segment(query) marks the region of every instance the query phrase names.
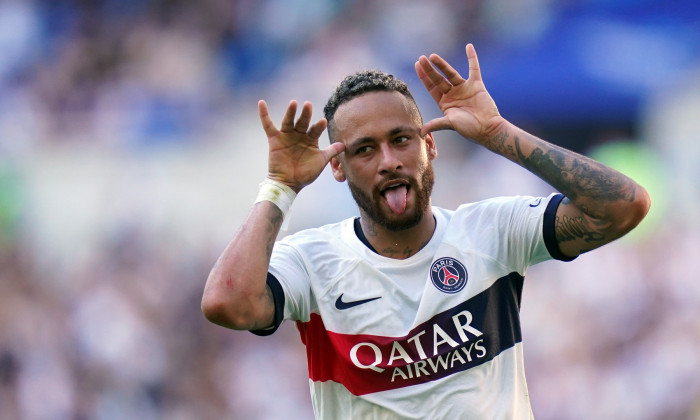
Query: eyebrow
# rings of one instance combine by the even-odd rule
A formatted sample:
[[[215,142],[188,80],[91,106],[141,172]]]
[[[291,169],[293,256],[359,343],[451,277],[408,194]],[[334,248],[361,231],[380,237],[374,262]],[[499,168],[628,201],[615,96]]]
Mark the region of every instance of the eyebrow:
[[[399,126],[392,129],[387,133],[389,137],[393,136],[402,132],[417,133],[419,132],[419,129],[409,126]],[[367,136],[363,136],[365,137],[360,137],[350,142],[347,147],[350,149],[357,147],[362,144],[376,141],[375,137]]]
[[[400,126],[391,130],[389,133],[390,136],[395,135],[401,132],[406,132],[415,133],[420,131],[416,128],[411,126]]]

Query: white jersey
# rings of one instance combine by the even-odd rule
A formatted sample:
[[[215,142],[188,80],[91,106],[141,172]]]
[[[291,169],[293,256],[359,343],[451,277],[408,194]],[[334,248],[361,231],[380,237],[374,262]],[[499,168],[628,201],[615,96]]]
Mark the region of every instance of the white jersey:
[[[532,415],[525,378],[519,312],[524,275],[528,266],[554,257],[565,261],[554,240],[554,213],[563,196],[554,194],[547,198],[520,197],[498,198],[461,206],[455,212],[433,207],[436,229],[429,243],[412,257],[402,260],[384,257],[372,250],[353,219],[296,233],[277,243],[273,251],[268,278],[277,306],[276,323],[271,330],[254,332],[263,335],[273,332],[283,319],[296,321],[302,342],[306,345],[312,400],[316,417],[320,419],[531,419]]]

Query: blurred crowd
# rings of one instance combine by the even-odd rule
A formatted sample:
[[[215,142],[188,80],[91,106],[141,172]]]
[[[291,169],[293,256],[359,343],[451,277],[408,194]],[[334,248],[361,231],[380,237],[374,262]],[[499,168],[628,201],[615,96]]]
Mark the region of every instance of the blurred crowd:
[[[700,15],[694,1],[677,2],[687,13],[663,13],[661,1],[508,0],[486,1],[232,0],[0,0],[0,419],[312,419],[304,349],[292,323],[266,339],[210,325],[199,312],[201,293],[210,267],[245,216],[266,170],[266,144],[256,116],[256,99],[266,98],[278,119],[289,99],[312,100],[318,114],[333,87],[348,73],[364,68],[381,68],[399,75],[410,84],[427,119],[438,112],[411,71],[417,55],[437,52],[465,66],[463,43],[476,42],[488,88],[490,67],[495,81],[508,79],[511,96],[494,86],[506,106],[500,111],[536,134],[561,136],[547,139],[597,157],[640,181],[652,194],[652,213],[634,234],[570,263],[546,262],[530,269],[525,285],[522,318],[527,377],[535,416],[539,419],[700,419],[700,280],[700,222],[696,219],[700,196]],[[600,82],[608,92],[621,92],[613,122],[585,107],[588,97],[560,104],[573,118],[539,119],[536,108],[547,101],[517,83],[519,75],[534,82],[539,68],[555,78],[557,57],[506,73],[510,51],[552,42],[551,30],[574,15],[600,29],[602,21],[646,27],[644,42],[652,51],[665,50],[675,66],[673,79],[653,78],[661,66],[641,67],[634,86],[613,83],[628,70],[610,67]],[[440,132],[433,203],[447,208],[496,195],[547,195],[552,189],[521,169],[448,133]],[[296,200],[285,234],[356,214],[347,189],[325,173]],[[633,49],[625,43],[596,46],[622,61],[633,58]],[[660,48],[669,40],[687,46],[687,50]]]
[[[279,87],[302,77],[309,87],[325,95],[350,64],[362,60],[377,67],[398,56],[395,46],[410,42],[433,45],[447,39],[466,39],[457,27],[442,27],[439,32],[426,27],[408,37],[399,27],[416,20],[451,21],[449,14],[465,15],[467,23],[477,2],[444,2],[443,7],[430,8],[416,4],[407,7],[396,1],[380,2],[308,0],[248,2],[244,1],[207,0],[196,3],[173,0],[24,1],[4,0],[0,5],[0,43],[7,53],[0,67],[0,109],[9,111],[0,114],[14,121],[3,121],[24,142],[82,141],[131,146],[162,142],[203,141],[207,130],[248,95],[279,94]],[[366,50],[371,38],[402,38],[401,42],[381,42]],[[396,20],[388,11],[394,8],[401,11]],[[309,76],[310,71],[328,82]]]

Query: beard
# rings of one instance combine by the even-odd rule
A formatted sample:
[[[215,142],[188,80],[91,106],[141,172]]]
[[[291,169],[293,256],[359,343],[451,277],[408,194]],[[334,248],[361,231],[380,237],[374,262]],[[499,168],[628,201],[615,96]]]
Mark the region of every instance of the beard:
[[[429,160],[422,170],[420,184],[418,183],[417,179],[412,177],[408,178],[410,187],[409,191],[415,191],[415,205],[412,209],[408,209],[402,215],[397,215],[392,212],[382,207],[382,196],[378,189],[374,189],[371,196],[348,179],[348,185],[352,195],[358,206],[369,219],[390,231],[399,231],[411,228],[417,225],[422,219],[430,204],[430,199],[434,182],[434,174],[432,164]],[[399,174],[391,174],[390,178],[399,178]]]

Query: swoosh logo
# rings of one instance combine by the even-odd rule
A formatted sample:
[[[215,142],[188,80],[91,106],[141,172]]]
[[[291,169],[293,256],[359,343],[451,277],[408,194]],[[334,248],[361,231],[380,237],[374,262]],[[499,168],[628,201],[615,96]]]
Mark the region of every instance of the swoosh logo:
[[[542,198],[538,198],[536,202],[533,204],[529,204],[530,207],[535,207],[539,206],[542,200]]]
[[[381,298],[381,296],[372,298],[353,301],[346,301],[348,302],[342,300],[344,294],[341,294],[335,302],[335,307],[340,310],[344,310],[376,300]]]

